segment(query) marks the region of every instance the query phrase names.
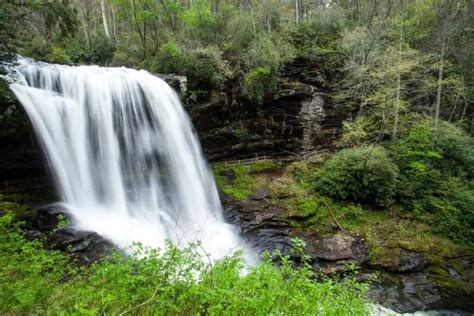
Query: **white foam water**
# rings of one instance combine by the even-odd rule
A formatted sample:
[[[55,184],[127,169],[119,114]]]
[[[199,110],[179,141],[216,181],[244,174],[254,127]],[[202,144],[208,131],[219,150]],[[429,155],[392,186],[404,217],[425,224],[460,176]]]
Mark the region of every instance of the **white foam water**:
[[[104,68],[96,66],[69,66],[40,63],[20,58],[19,65],[14,68],[20,80],[11,86],[30,118],[46,155],[62,200],[73,217],[73,224],[81,229],[95,231],[122,247],[129,247],[134,241],[153,247],[163,247],[166,239],[180,246],[199,240],[206,252],[210,253],[212,258],[219,258],[238,248],[245,248],[232,226],[225,223],[215,183],[202,153],[198,139],[176,93],[162,80],[145,71],[123,68]]]

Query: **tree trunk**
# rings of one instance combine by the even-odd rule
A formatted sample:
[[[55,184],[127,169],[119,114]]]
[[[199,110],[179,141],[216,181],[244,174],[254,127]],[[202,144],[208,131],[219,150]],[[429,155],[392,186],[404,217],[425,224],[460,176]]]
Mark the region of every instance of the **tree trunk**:
[[[392,141],[395,141],[397,137],[398,128],[399,116],[400,107],[401,85],[401,72],[400,67],[398,67],[397,80],[397,88],[394,115],[394,124],[392,134]],[[403,48],[404,34],[403,25],[401,25],[400,28],[399,49],[399,55],[400,61],[398,62],[401,62],[403,52]]]
[[[295,0],[295,15],[296,25],[300,24],[299,23],[299,0]]]
[[[441,57],[439,70],[438,75],[438,82],[436,99],[435,108],[435,115],[434,113],[435,119],[435,123],[437,123],[439,119],[441,102],[442,84],[444,72],[444,45],[443,43],[442,53]]]
[[[110,35],[108,25],[106,13],[105,0],[100,0],[100,4],[101,12],[103,23],[104,30],[106,37],[110,39]]]

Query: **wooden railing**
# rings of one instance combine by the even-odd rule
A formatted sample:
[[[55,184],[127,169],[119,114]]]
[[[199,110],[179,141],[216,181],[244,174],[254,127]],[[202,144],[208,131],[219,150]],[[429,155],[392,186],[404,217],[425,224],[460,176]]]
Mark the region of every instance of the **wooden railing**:
[[[53,186],[52,182],[46,178],[29,178],[21,180],[5,180],[0,183],[0,193],[5,194],[28,192],[52,188]],[[281,163],[307,159],[311,160],[315,160],[314,157],[321,157],[328,151],[323,150],[321,151],[317,151],[288,156],[260,156],[252,158],[235,160],[221,161],[211,163],[211,165],[224,166],[248,165],[258,161],[271,160],[277,163]]]
[[[314,151],[303,153],[286,156],[260,156],[252,158],[236,160],[220,161],[214,162],[210,165],[229,166],[242,165],[251,164],[257,161],[267,160],[271,160],[275,162],[289,162],[299,160],[320,160],[314,157],[323,157],[329,150],[317,150],[319,151]]]
[[[260,157],[256,157],[247,159],[232,160],[224,161],[220,161],[211,163],[212,165],[227,166],[244,165],[251,164],[257,161],[270,160],[271,160],[275,162],[283,162],[294,161],[298,159],[297,157],[293,156],[258,156]]]

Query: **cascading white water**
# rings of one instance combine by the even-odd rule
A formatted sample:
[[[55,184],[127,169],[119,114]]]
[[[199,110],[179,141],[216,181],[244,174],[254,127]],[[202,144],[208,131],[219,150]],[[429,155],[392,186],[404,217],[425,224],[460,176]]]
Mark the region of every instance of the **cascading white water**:
[[[12,89],[26,110],[33,124],[47,157],[63,201],[73,218],[74,224],[82,229],[95,231],[122,247],[130,246],[135,241],[153,247],[162,247],[167,239],[179,245],[198,240],[202,243],[204,249],[216,259],[243,245],[232,227],[224,222],[220,203],[215,184],[202,154],[199,142],[175,92],[163,81],[147,72],[123,68],[103,68],[96,66],[83,66],[75,67],[34,62],[22,59],[15,70],[22,82],[11,84]]]

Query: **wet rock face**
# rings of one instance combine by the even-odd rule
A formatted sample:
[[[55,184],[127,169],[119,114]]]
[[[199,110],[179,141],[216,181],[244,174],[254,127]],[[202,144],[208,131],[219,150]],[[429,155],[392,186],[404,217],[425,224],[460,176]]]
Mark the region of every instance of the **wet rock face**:
[[[12,126],[7,128],[2,126],[0,129],[0,180],[2,183],[18,179],[33,178],[47,178],[46,163],[31,126],[28,123],[23,126]],[[25,122],[28,122],[28,118],[25,116]]]
[[[295,222],[301,221],[302,224],[307,218],[295,216],[288,216],[288,211],[280,206],[269,203],[271,192],[267,187],[261,186],[249,200],[239,201],[227,196],[222,197],[224,208],[224,215],[227,221],[239,228],[241,236],[259,251],[267,250],[271,251],[278,250],[285,254],[290,254],[292,237],[298,237],[306,241],[306,252],[312,259],[316,268],[324,268],[329,273],[347,271],[346,264],[351,263],[364,264],[368,259],[368,248],[360,237],[352,234],[340,232],[333,236],[323,237],[295,226]]]
[[[84,264],[90,264],[106,256],[111,254],[114,248],[113,244],[101,236],[94,232],[80,230],[73,228],[64,228],[56,231],[46,240],[46,247],[49,249],[55,249],[67,252],[74,258],[79,259]]]
[[[246,158],[265,155],[286,156],[306,150],[330,148],[332,142],[342,132],[342,122],[348,114],[346,110],[336,106],[328,94],[329,88],[324,77],[328,75],[318,72],[318,62],[304,61],[299,60],[283,69],[282,77],[275,94],[267,98],[262,105],[254,104],[239,96],[242,92],[236,91],[222,93],[205,102],[196,103],[190,102],[187,108],[198,133],[205,152],[210,160],[225,160]]]
[[[360,237],[347,234],[340,234],[330,237],[325,237],[317,240],[313,247],[314,251],[313,256],[317,258],[321,261],[329,261],[352,260],[352,262],[361,264],[368,260],[368,250],[363,241]]]
[[[441,286],[432,280],[432,276],[427,270],[414,273],[405,273],[401,274],[387,273],[379,273],[379,277],[372,282],[369,291],[369,296],[375,301],[380,302],[384,305],[401,312],[413,312],[423,310],[434,310],[438,309],[445,310],[455,310],[460,312],[446,315],[472,315],[472,313],[467,313],[474,311],[474,293],[462,290],[459,288],[452,292]]]
[[[41,239],[45,239],[45,248],[64,251],[84,264],[90,264],[108,255],[110,255],[115,247],[111,242],[94,232],[81,230],[71,227],[57,228],[61,225],[61,221],[65,219],[70,219],[70,216],[65,208],[60,204],[55,204],[42,207],[32,210],[21,216],[21,219],[26,221],[27,227],[26,235],[30,240]]]
[[[283,209],[269,206],[265,200],[260,198],[247,201],[238,201],[228,197],[224,197],[224,202],[225,208],[224,215],[227,221],[235,225],[240,231],[240,235],[256,249],[259,251],[269,250],[271,251],[278,250],[287,255],[291,249],[291,239],[290,235],[291,225],[281,216],[285,213]]]
[[[425,258],[421,254],[414,252],[405,252],[401,257],[397,270],[399,272],[417,272],[421,271],[425,269],[427,265],[427,262]]]

